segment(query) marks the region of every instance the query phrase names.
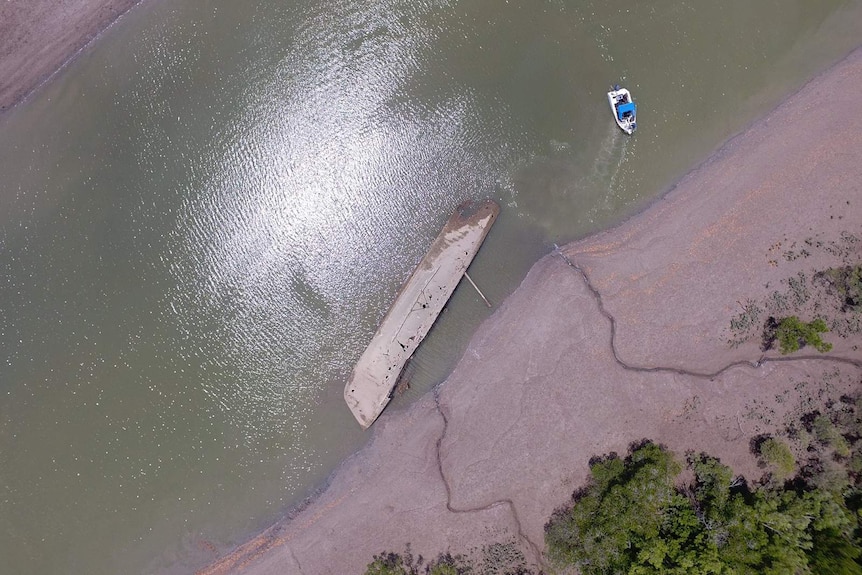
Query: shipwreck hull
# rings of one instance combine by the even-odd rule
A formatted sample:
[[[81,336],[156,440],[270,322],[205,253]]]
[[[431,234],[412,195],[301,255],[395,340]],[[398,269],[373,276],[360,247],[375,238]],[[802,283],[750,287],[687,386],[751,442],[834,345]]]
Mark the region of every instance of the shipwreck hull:
[[[366,429],[375,421],[388,403],[404,366],[431,328],[468,268],[499,213],[499,206],[490,199],[478,202],[466,202],[460,205],[445,225],[411,275],[400,289],[399,294],[380,324],[368,347],[358,361],[345,387],[344,394],[346,403],[361,426]]]

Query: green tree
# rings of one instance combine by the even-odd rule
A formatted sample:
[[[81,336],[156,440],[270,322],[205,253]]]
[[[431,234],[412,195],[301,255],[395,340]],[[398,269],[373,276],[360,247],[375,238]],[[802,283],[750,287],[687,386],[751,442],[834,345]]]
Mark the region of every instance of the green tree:
[[[844,496],[837,490],[820,489],[798,482],[793,488],[771,485],[750,491],[742,478],[734,478],[731,469],[705,454],[689,457],[688,463],[695,476],[693,483],[676,488],[674,482],[681,469],[669,452],[654,443],[644,442],[633,448],[624,460],[613,454],[591,462],[588,484],[574,494],[571,505],[556,512],[546,526],[546,542],[550,560],[559,566],[575,566],[584,575],[649,574],[726,575],[857,573],[857,548],[853,537],[857,523],[856,514],[847,508]]]
[[[815,532],[814,539],[814,545],[810,555],[811,572],[816,574],[843,575],[862,575],[862,568],[858,562],[860,555],[859,545],[855,544],[840,532],[831,530]]]
[[[546,527],[546,540],[550,559],[559,564],[576,565],[583,575],[619,573],[643,574],[652,573],[721,573],[716,553],[703,529],[699,518],[686,497],[675,488],[674,481],[682,469],[671,453],[653,442],[644,442],[632,449],[624,461],[614,454],[591,461],[589,485],[574,495],[572,506],[557,512]]]
[[[808,323],[802,321],[796,316],[791,316],[781,319],[778,323],[775,334],[779,344],[780,352],[785,355],[796,351],[806,345],[810,345],[819,351],[825,353],[832,349],[832,344],[823,341],[819,334],[829,332],[828,327],[823,319],[818,318]]]

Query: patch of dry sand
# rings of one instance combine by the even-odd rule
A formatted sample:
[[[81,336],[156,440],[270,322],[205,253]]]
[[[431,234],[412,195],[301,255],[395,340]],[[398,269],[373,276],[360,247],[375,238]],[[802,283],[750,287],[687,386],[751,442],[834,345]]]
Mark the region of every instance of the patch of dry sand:
[[[428,557],[443,551],[462,553],[488,542],[513,540],[534,563],[539,563],[545,520],[586,477],[590,455],[624,451],[630,442],[648,436],[679,452],[704,449],[754,480],[761,475],[748,449],[751,436],[779,428],[827,386],[834,397],[862,382],[861,336],[832,340],[836,349],[827,355],[804,352],[787,358],[760,351],[757,338],[733,349],[727,344],[729,322],[744,300],[766,298],[787,276],[840,264],[843,257],[824,249],[794,259],[778,248],[815,236],[827,242],[849,231],[862,238],[862,117],[841,112],[855,107],[862,80],[862,51],[857,51],[726,145],[645,212],[616,229],[571,245],[537,263],[520,287],[476,333],[464,357],[446,383],[404,413],[384,413],[375,426],[371,443],[335,472],[328,488],[305,508],[199,573],[293,574],[360,574],[376,552],[402,549],[410,541],[413,551]]]

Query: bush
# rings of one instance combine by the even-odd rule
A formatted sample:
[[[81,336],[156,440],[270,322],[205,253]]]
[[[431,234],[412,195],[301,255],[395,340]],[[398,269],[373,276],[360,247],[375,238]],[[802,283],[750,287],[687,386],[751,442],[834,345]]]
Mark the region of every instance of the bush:
[[[780,481],[793,474],[795,470],[796,464],[795,458],[787,445],[783,441],[771,438],[764,441],[760,446],[759,453],[765,463],[772,468],[774,477]]]
[[[842,311],[856,311],[862,309],[862,265],[858,265],[839,268],[832,268],[818,274],[819,276],[827,279],[834,289],[838,297],[840,297]]]
[[[373,561],[367,567],[365,575],[414,575],[415,571],[409,564],[410,560],[406,566],[402,556],[395,553],[384,553],[374,556]]]
[[[846,440],[836,428],[828,417],[824,415],[818,415],[814,418],[812,426],[815,435],[820,442],[828,446],[832,447],[836,455],[843,457],[850,457],[850,447]]]
[[[806,345],[810,345],[822,353],[827,352],[832,349],[832,345],[822,340],[819,334],[828,332],[829,330],[824,320],[818,318],[808,323],[801,321],[797,316],[790,316],[779,320],[775,329],[775,337],[778,341],[781,354],[785,355],[796,351]],[[763,339],[768,339],[765,334]]]
[[[514,542],[499,542],[484,546],[481,550],[481,558],[474,560],[468,557],[443,553],[426,563],[422,556],[414,557],[408,545],[404,553],[385,552],[374,556],[372,562],[368,564],[364,575],[533,575],[533,571],[527,566],[524,555]]]

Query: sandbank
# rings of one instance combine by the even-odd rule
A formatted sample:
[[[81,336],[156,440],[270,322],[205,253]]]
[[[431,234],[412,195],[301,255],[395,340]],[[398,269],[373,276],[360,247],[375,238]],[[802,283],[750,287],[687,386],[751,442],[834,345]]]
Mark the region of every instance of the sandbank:
[[[47,0],[6,0],[0,3],[0,112],[14,106],[65,65],[85,46],[119,17],[140,0]]]
[[[806,349],[789,357],[761,349],[757,322],[747,340],[730,328],[731,318],[795,285],[788,278],[811,277],[814,271],[862,260],[862,117],[844,111],[855,109],[862,84],[862,50],[857,50],[727,143],[645,211],[616,228],[569,245],[537,262],[520,286],[478,330],[459,364],[446,382],[405,411],[384,413],[375,425],[368,446],[342,464],[318,498],[198,573],[358,575],[381,550],[400,551],[410,542],[414,554],[465,553],[491,542],[512,541],[534,565],[540,565],[544,522],[586,478],[591,455],[624,451],[630,442],[647,436],[677,451],[706,450],[753,480],[762,474],[749,450],[749,440],[756,434],[776,431],[805,404],[857,387],[862,379],[862,338],[859,333],[827,334],[835,349],[825,355]]]

